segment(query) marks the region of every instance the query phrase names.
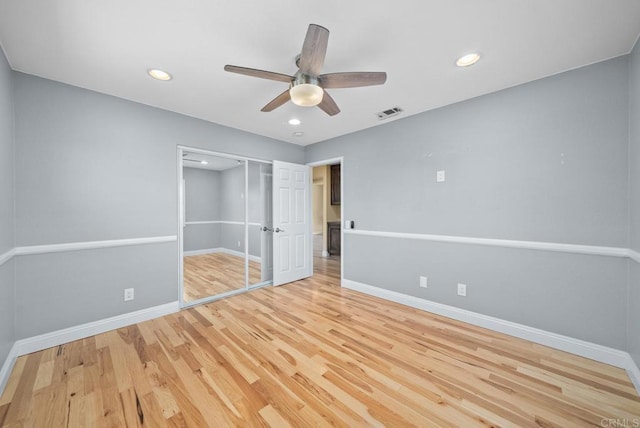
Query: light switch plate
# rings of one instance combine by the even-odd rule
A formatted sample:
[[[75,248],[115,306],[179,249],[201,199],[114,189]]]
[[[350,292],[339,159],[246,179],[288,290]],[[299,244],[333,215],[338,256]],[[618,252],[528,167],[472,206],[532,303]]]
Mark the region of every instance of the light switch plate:
[[[444,170],[440,170],[438,171],[437,172],[436,181],[439,182],[445,182],[445,172]]]

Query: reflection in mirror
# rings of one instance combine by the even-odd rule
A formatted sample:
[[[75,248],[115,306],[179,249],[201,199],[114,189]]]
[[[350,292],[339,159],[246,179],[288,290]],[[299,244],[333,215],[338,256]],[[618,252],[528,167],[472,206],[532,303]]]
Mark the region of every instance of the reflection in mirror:
[[[248,166],[248,232],[249,250],[249,286],[256,286],[265,284],[273,279],[273,262],[272,251],[273,247],[272,196],[272,165],[249,161]]]
[[[184,253],[183,268],[183,301],[188,302],[221,295],[246,288],[244,247],[245,195],[245,161],[184,151],[183,156],[183,249]]]

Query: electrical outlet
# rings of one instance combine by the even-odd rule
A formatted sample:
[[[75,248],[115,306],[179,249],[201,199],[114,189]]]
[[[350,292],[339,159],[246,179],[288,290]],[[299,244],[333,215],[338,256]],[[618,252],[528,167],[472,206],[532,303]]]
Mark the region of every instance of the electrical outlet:
[[[425,276],[420,276],[420,281],[419,283],[420,287],[425,288],[427,288],[427,277]]]
[[[467,290],[467,286],[466,284],[458,283],[457,286],[457,294],[460,296],[466,296]]]
[[[445,171],[443,170],[438,170],[436,176],[436,181],[439,182],[445,182]]]
[[[241,241],[237,241],[237,246],[240,247],[241,247]]]
[[[127,288],[129,289],[124,289],[124,301],[129,301],[134,300],[134,288]]]

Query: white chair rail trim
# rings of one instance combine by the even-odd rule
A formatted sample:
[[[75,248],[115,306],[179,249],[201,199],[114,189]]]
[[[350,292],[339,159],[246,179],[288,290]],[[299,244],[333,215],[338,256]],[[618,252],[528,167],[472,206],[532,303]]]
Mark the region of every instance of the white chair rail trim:
[[[442,235],[379,231],[345,229],[344,234],[352,235],[421,240],[428,241],[491,246],[522,249],[563,252],[578,254],[594,255],[614,257],[626,257],[640,264],[640,253],[629,248],[572,244],[548,242],[511,240]],[[15,256],[95,249],[148,244],[153,244],[178,241],[176,235],[126,239],[66,243],[16,247],[0,254],[0,267]],[[191,222],[186,224],[196,224],[219,223],[233,224],[237,222],[223,221],[204,221],[200,222]],[[260,224],[248,223],[252,226]]]
[[[100,249],[106,248],[164,243],[177,241],[177,235],[164,236],[126,239],[94,241],[54,244],[16,247],[14,250],[15,256],[72,251]]]
[[[15,254],[15,248],[12,248],[4,253],[0,254],[0,266],[7,262],[13,258]]]
[[[640,263],[640,254],[627,248],[618,247],[598,246],[549,242],[496,239],[443,235],[378,231],[345,229],[344,233],[348,235],[356,235],[419,240],[438,242],[491,246],[522,249],[550,251],[616,257],[629,257]]]
[[[245,223],[241,221],[237,221],[215,220],[201,220],[199,221],[187,221],[186,220],[185,225],[192,225],[215,224],[225,224],[240,225],[244,225]],[[261,223],[255,222],[248,222],[247,224],[250,226],[261,226]]]

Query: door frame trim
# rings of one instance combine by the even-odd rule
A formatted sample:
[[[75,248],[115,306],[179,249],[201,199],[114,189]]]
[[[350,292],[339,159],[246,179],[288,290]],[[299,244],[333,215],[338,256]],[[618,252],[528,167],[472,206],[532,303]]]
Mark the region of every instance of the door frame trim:
[[[315,167],[328,165],[339,164],[341,165],[340,174],[341,178],[340,182],[341,202],[340,212],[341,220],[341,238],[340,273],[340,283],[342,287],[344,283],[344,262],[345,258],[344,231],[346,226],[344,212],[345,203],[344,180],[344,173],[345,167],[344,156],[331,158],[307,163],[305,164],[311,168]],[[312,172],[309,191],[311,196],[313,182],[313,174]],[[313,255],[311,261],[312,275],[313,273]],[[323,225],[324,228],[327,225]]]

